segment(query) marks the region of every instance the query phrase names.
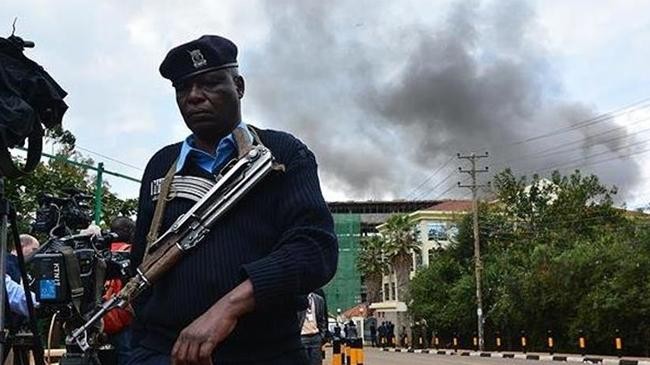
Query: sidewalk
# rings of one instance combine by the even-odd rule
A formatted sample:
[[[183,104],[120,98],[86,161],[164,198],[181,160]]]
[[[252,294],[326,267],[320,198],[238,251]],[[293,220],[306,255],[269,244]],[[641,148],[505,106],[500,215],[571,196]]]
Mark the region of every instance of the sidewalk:
[[[584,356],[577,354],[555,354],[551,355],[547,353],[530,352],[528,353],[503,351],[505,352],[492,352],[488,351],[482,352],[478,352],[473,350],[461,349],[456,351],[448,349],[417,349],[395,348],[382,348],[381,351],[394,352],[399,352],[418,353],[436,355],[459,356],[489,357],[498,358],[509,358],[531,360],[539,360],[586,363],[609,365],[650,365],[650,358],[630,357],[621,358],[610,356],[588,355]]]

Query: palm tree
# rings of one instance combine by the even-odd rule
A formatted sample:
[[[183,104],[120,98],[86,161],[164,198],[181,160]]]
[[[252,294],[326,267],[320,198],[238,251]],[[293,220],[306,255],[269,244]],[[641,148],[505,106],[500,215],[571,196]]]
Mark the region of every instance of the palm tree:
[[[386,249],[385,253],[395,272],[398,298],[403,302],[407,302],[408,298],[408,290],[409,278],[413,262],[413,253],[419,251],[420,249],[417,239],[415,225],[409,216],[405,214],[397,214],[390,217],[386,223],[383,232],[386,242]]]
[[[409,302],[409,286],[410,274],[413,263],[413,253],[419,251],[420,249],[417,239],[415,224],[407,214],[395,214],[388,219],[382,231],[387,244],[385,253],[387,258],[390,262],[396,276],[397,297],[408,306]],[[407,326],[407,333],[411,334],[407,312],[399,312],[397,319],[397,329],[403,326]]]
[[[390,270],[388,262],[385,258],[383,253],[386,245],[385,240],[381,237],[376,235],[374,236],[365,237],[361,240],[357,260],[357,267],[359,271],[364,277],[368,295],[368,303],[381,302],[380,294],[383,275]]]

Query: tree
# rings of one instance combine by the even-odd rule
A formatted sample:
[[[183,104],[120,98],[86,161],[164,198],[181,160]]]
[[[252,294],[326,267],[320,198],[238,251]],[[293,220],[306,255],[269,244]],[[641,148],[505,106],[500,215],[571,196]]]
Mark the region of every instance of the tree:
[[[412,300],[409,310],[414,318],[424,318],[432,329],[436,332],[437,336],[449,338],[458,330],[464,328],[471,328],[474,322],[473,315],[475,311],[474,299],[474,283],[470,266],[463,265],[456,257],[452,250],[439,250],[434,253],[428,267],[417,272],[410,285],[410,292]]]
[[[385,243],[381,236],[376,235],[365,237],[361,240],[357,260],[357,267],[359,271],[364,277],[368,295],[368,302],[372,303],[381,301],[380,295],[383,275],[389,271],[389,265],[384,255]]]
[[[29,232],[31,224],[35,217],[35,213],[39,205],[39,198],[44,194],[50,194],[56,196],[66,196],[64,190],[68,188],[75,188],[89,195],[94,195],[95,183],[95,177],[84,167],[69,163],[65,160],[71,160],[82,164],[93,165],[94,161],[74,151],[74,136],[67,131],[58,131],[53,138],[60,142],[58,151],[54,159],[43,159],[32,173],[15,179],[8,180],[6,184],[7,197],[12,202],[17,214],[17,221],[20,232]],[[137,206],[137,199],[121,199],[110,191],[110,185],[104,180],[103,199],[103,217],[110,218],[120,215],[130,216],[135,214]]]
[[[414,223],[408,215],[404,214],[395,214],[388,219],[382,233],[385,238],[386,244],[385,254],[395,272],[398,298],[403,302],[408,303],[408,285],[410,277],[410,273],[413,266],[413,253],[420,250],[417,240],[415,227]]]
[[[610,188],[603,186],[595,175],[584,176],[577,170],[569,176],[562,176],[558,171],[554,171],[548,180],[534,174],[530,180],[524,176],[516,178],[508,168],[495,176],[496,192],[504,215],[528,237],[543,238],[553,234],[562,234],[565,239],[585,235],[595,238],[601,225],[622,223],[621,211],[614,208],[612,196],[618,191],[614,186]]]
[[[588,337],[590,351],[605,354],[614,353],[612,342],[616,328],[621,331],[628,354],[648,355],[650,339],[650,248],[650,217],[640,213],[630,213],[612,206],[616,188],[603,186],[596,176],[584,176],[578,171],[565,176],[555,172],[548,177],[516,177],[507,169],[495,177],[497,202],[480,206],[479,215],[481,241],[484,264],[484,309],[486,313],[486,330],[489,335],[499,330],[505,341],[515,347],[520,330],[527,330],[530,349],[543,350],[547,330],[553,331],[558,351],[574,351],[578,331],[583,330]],[[457,240],[446,250],[437,252],[426,269],[419,271],[411,283],[412,302],[410,309],[414,316],[423,317],[440,333],[457,332],[468,335],[473,332],[476,320],[472,273],[472,221],[468,215],[460,220]]]
[[[395,214],[388,219],[382,232],[386,243],[386,248],[385,253],[395,273],[396,279],[397,298],[408,306],[410,302],[409,291],[410,272],[413,267],[413,253],[420,250],[417,240],[415,227],[414,223],[408,215],[404,214]],[[407,333],[410,338],[411,332],[411,328],[409,322],[408,312],[397,312],[397,319],[396,328],[401,329],[404,325],[407,329]]]

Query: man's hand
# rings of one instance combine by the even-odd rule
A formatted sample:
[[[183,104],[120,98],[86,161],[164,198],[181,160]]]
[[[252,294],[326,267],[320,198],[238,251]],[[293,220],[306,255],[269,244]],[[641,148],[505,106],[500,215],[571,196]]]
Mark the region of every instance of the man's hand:
[[[177,339],[172,351],[172,364],[177,365],[212,365],[212,354],[217,345],[224,341],[234,329],[240,316],[253,310],[254,306],[253,286],[250,280],[246,280],[218,301],[207,311],[182,331]]]

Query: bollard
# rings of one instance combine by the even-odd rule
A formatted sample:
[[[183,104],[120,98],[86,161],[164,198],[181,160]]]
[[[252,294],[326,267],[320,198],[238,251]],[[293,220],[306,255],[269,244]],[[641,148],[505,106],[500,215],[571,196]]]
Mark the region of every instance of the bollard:
[[[500,334],[497,330],[496,335],[496,346],[497,352],[500,352],[501,350],[501,345],[502,347]]]
[[[423,339],[420,335],[419,340],[419,346],[418,348],[422,349],[424,348],[423,343]]]
[[[474,333],[473,340],[473,344],[475,351],[478,351],[478,336],[477,338],[476,333]]]
[[[525,331],[522,330],[521,333],[521,341],[522,351],[525,355],[527,352],[527,340],[526,336]]]
[[[341,340],[337,338],[334,338],[332,346],[333,348],[332,365],[343,365],[342,353],[341,348]]]
[[[623,344],[619,329],[616,329],[615,332],[616,333],[615,338],[615,347],[617,354],[617,355],[620,359],[622,356]]]
[[[458,344],[459,342],[456,334],[454,334],[453,341],[453,346],[454,352],[457,352],[458,348]]]
[[[547,341],[548,350],[550,355],[553,355],[554,351],[554,340],[552,336],[552,331],[548,329],[547,334],[548,334]]]
[[[351,347],[350,340],[346,340],[345,350],[344,355],[345,353],[345,364],[348,365],[353,365],[351,361]]]
[[[583,330],[579,330],[579,336],[578,343],[579,351],[582,356],[585,356],[586,354],[586,338],[585,338]]]
[[[360,338],[361,339],[357,339],[356,346],[356,364],[354,365],[363,365],[364,361],[363,342],[364,341]]]
[[[433,339],[434,346],[437,351],[439,348],[439,338],[436,336],[434,336]]]

